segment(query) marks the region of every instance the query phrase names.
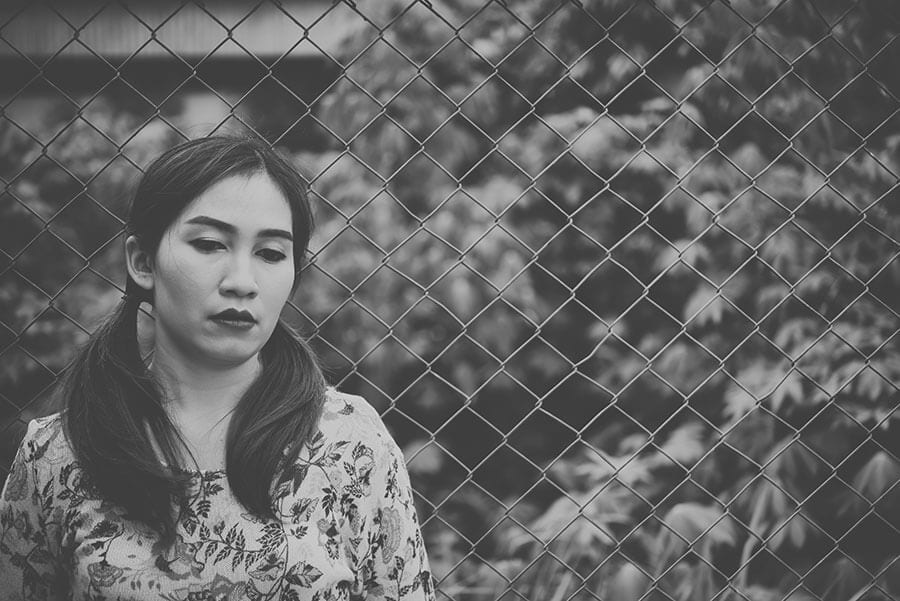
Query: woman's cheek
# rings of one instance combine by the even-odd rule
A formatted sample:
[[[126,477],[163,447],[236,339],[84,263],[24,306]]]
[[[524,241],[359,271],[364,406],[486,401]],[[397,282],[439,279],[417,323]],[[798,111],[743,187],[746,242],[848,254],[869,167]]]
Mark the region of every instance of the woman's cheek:
[[[285,266],[279,266],[276,289],[277,289],[277,298],[274,302],[280,305],[279,310],[283,304],[289,300],[291,288],[293,284],[294,276],[293,263],[289,261],[285,261]]]

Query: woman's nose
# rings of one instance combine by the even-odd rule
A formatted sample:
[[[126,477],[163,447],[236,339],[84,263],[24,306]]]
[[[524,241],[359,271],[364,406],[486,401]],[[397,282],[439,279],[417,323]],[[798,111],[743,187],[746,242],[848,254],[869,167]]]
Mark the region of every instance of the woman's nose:
[[[259,292],[258,283],[252,267],[252,260],[246,257],[242,257],[234,256],[231,261],[228,261],[220,285],[220,291],[223,295],[246,296],[255,297]]]

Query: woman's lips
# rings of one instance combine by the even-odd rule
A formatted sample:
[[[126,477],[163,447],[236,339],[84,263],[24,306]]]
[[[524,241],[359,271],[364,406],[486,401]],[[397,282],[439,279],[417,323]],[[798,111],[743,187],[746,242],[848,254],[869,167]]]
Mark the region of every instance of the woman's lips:
[[[215,323],[222,326],[240,330],[247,330],[251,329],[255,326],[255,322],[250,321],[229,319],[212,317],[211,320]]]
[[[235,308],[229,308],[211,316],[214,319],[233,321],[240,321],[255,322],[256,320],[251,312],[247,310],[239,310]]]

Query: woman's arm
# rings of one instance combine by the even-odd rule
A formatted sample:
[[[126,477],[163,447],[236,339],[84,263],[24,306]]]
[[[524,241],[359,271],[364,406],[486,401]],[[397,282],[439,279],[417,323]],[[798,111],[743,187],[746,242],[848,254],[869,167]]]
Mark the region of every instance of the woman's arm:
[[[369,555],[370,576],[364,584],[368,600],[403,601],[433,601],[435,597],[433,581],[415,509],[411,485],[403,456],[396,444],[389,436],[385,444],[387,452],[374,468],[372,476],[373,511]]]
[[[65,583],[52,550],[54,546],[48,535],[47,521],[52,509],[54,499],[52,473],[49,462],[42,460],[50,442],[46,437],[38,436],[40,429],[46,426],[33,419],[29,424],[27,433],[19,448],[0,498],[0,594],[0,598],[10,601],[53,601],[66,599]]]

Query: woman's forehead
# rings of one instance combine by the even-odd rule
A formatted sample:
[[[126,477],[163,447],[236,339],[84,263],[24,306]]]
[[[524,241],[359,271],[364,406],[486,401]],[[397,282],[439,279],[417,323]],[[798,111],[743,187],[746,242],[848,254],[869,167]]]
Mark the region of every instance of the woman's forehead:
[[[258,173],[250,175],[236,175],[225,178],[214,184],[189,203],[178,219],[178,225],[182,227],[203,226],[212,226],[211,220],[229,224],[241,230],[248,229],[282,229],[290,231],[292,218],[290,205],[281,190],[267,174]]]

